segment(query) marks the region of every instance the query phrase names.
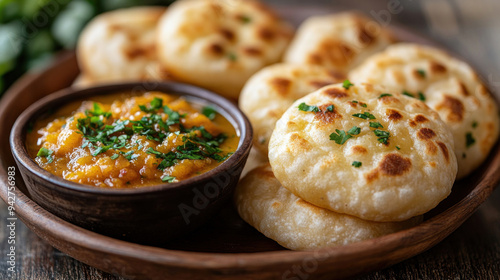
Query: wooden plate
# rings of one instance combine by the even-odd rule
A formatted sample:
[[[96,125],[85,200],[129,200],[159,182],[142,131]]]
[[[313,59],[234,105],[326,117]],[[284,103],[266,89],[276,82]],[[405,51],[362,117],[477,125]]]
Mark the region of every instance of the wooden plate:
[[[500,181],[500,148],[498,143],[485,163],[474,173],[465,179],[455,183],[452,194],[436,208],[425,215],[425,221],[417,227],[378,238],[345,246],[325,248],[313,251],[289,251],[268,239],[241,220],[230,204],[221,211],[209,224],[191,234],[167,244],[164,248],[152,247],[123,241],[100,235],[73,225],[53,215],[32,201],[25,190],[20,174],[16,172],[17,188],[9,195],[7,172],[9,166],[15,166],[9,148],[8,137],[12,125],[19,114],[32,103],[50,93],[70,85],[79,73],[74,53],[65,53],[48,69],[42,73],[29,74],[21,79],[5,94],[0,103],[0,179],[0,195],[6,202],[9,196],[14,197],[17,216],[35,233],[56,248],[87,264],[110,273],[132,278],[163,279],[169,276],[173,279],[321,279],[343,278],[386,267],[409,258],[434,246],[461,225],[493,191]],[[432,44],[428,39],[400,28],[394,28],[397,36],[404,41]],[[308,15],[302,10],[286,9],[281,12],[296,23]]]

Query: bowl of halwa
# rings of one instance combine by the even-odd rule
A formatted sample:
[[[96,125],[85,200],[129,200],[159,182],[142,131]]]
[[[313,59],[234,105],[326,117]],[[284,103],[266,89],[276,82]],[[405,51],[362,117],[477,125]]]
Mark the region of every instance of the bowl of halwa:
[[[10,139],[12,152],[27,186],[31,198],[44,208],[63,219],[96,232],[117,238],[145,244],[159,244],[194,229],[209,219],[230,197],[246,162],[251,146],[252,128],[244,114],[231,102],[207,90],[186,84],[167,82],[157,83],[133,83],[109,85],[78,90],[69,88],[50,95],[36,102],[20,115],[12,129]]]

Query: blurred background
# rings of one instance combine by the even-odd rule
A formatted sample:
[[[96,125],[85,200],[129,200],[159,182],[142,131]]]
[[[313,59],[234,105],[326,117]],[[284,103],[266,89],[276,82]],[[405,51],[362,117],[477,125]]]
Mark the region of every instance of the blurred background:
[[[400,25],[430,37],[448,49],[458,54],[470,62],[481,74],[492,90],[499,93],[500,81],[500,34],[496,29],[500,27],[500,0],[363,0],[359,1],[343,0],[263,0],[282,9],[293,6],[302,6],[316,13],[357,9],[369,15],[383,25]],[[53,60],[56,53],[62,49],[73,49],[82,28],[93,16],[106,11],[139,5],[167,5],[176,0],[105,0],[0,0],[0,95],[27,70],[35,71],[41,69]]]

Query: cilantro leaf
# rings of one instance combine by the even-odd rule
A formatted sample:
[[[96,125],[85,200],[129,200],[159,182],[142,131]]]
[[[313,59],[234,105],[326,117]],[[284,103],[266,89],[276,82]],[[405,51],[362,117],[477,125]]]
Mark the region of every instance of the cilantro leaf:
[[[374,129],[374,134],[378,137],[377,141],[383,144],[388,144],[388,140],[390,136],[390,132],[386,131],[384,131],[376,129],[375,131]]]
[[[368,112],[363,112],[365,113],[357,113],[352,115],[352,116],[357,117],[363,119],[376,119],[375,116]]]
[[[421,69],[417,69],[416,72],[423,78],[427,77],[426,76],[426,72],[425,71]]]
[[[418,99],[422,101],[426,101],[426,97],[425,96],[422,92],[418,92]]]
[[[176,178],[177,177],[169,176],[164,176],[160,179],[164,182],[172,183]]]
[[[340,130],[336,129],[336,133],[334,132],[329,136],[331,141],[332,140],[334,141],[338,144],[343,145],[348,139],[352,137],[351,135],[347,133],[343,130]]]
[[[307,104],[303,102],[304,103],[299,104],[298,108],[300,111],[311,112],[318,112],[320,111],[318,107],[313,105],[307,105]]]
[[[467,132],[469,133],[466,133],[466,147],[468,148],[473,145],[476,141],[471,132]]]
[[[378,122],[370,122],[369,126],[373,128],[383,128],[383,126]]]
[[[329,105],[326,109],[327,112],[333,112],[334,108],[335,108],[334,105]]]
[[[354,126],[347,132],[351,135],[358,135],[360,133],[361,129],[359,127],[355,126]]]
[[[211,120],[213,120],[215,117],[217,113],[217,111],[211,106],[206,106],[202,108],[202,114],[204,115]]]
[[[357,161],[353,161],[352,163],[352,167],[353,166],[357,168],[361,167],[362,166],[362,162]]]
[[[348,80],[344,80],[343,82],[343,86],[345,89],[349,89],[352,85],[353,86],[355,85],[353,84]]]
[[[378,99],[389,96],[391,96],[393,95],[388,93],[385,93],[381,94],[378,98]]]

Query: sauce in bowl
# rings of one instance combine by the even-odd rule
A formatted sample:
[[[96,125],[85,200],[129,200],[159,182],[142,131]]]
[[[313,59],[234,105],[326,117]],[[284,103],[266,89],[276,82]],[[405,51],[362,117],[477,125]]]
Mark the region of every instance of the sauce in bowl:
[[[51,114],[51,118],[45,118],[36,121],[27,136],[27,148],[30,155],[40,166],[51,173],[73,182],[100,187],[123,188],[132,188],[176,182],[204,173],[218,166],[235,152],[238,147],[239,137],[230,122],[216,112],[214,108],[189,101],[182,97],[158,92],[148,92],[139,96],[116,94],[99,97],[94,97],[91,101],[73,102]]]

